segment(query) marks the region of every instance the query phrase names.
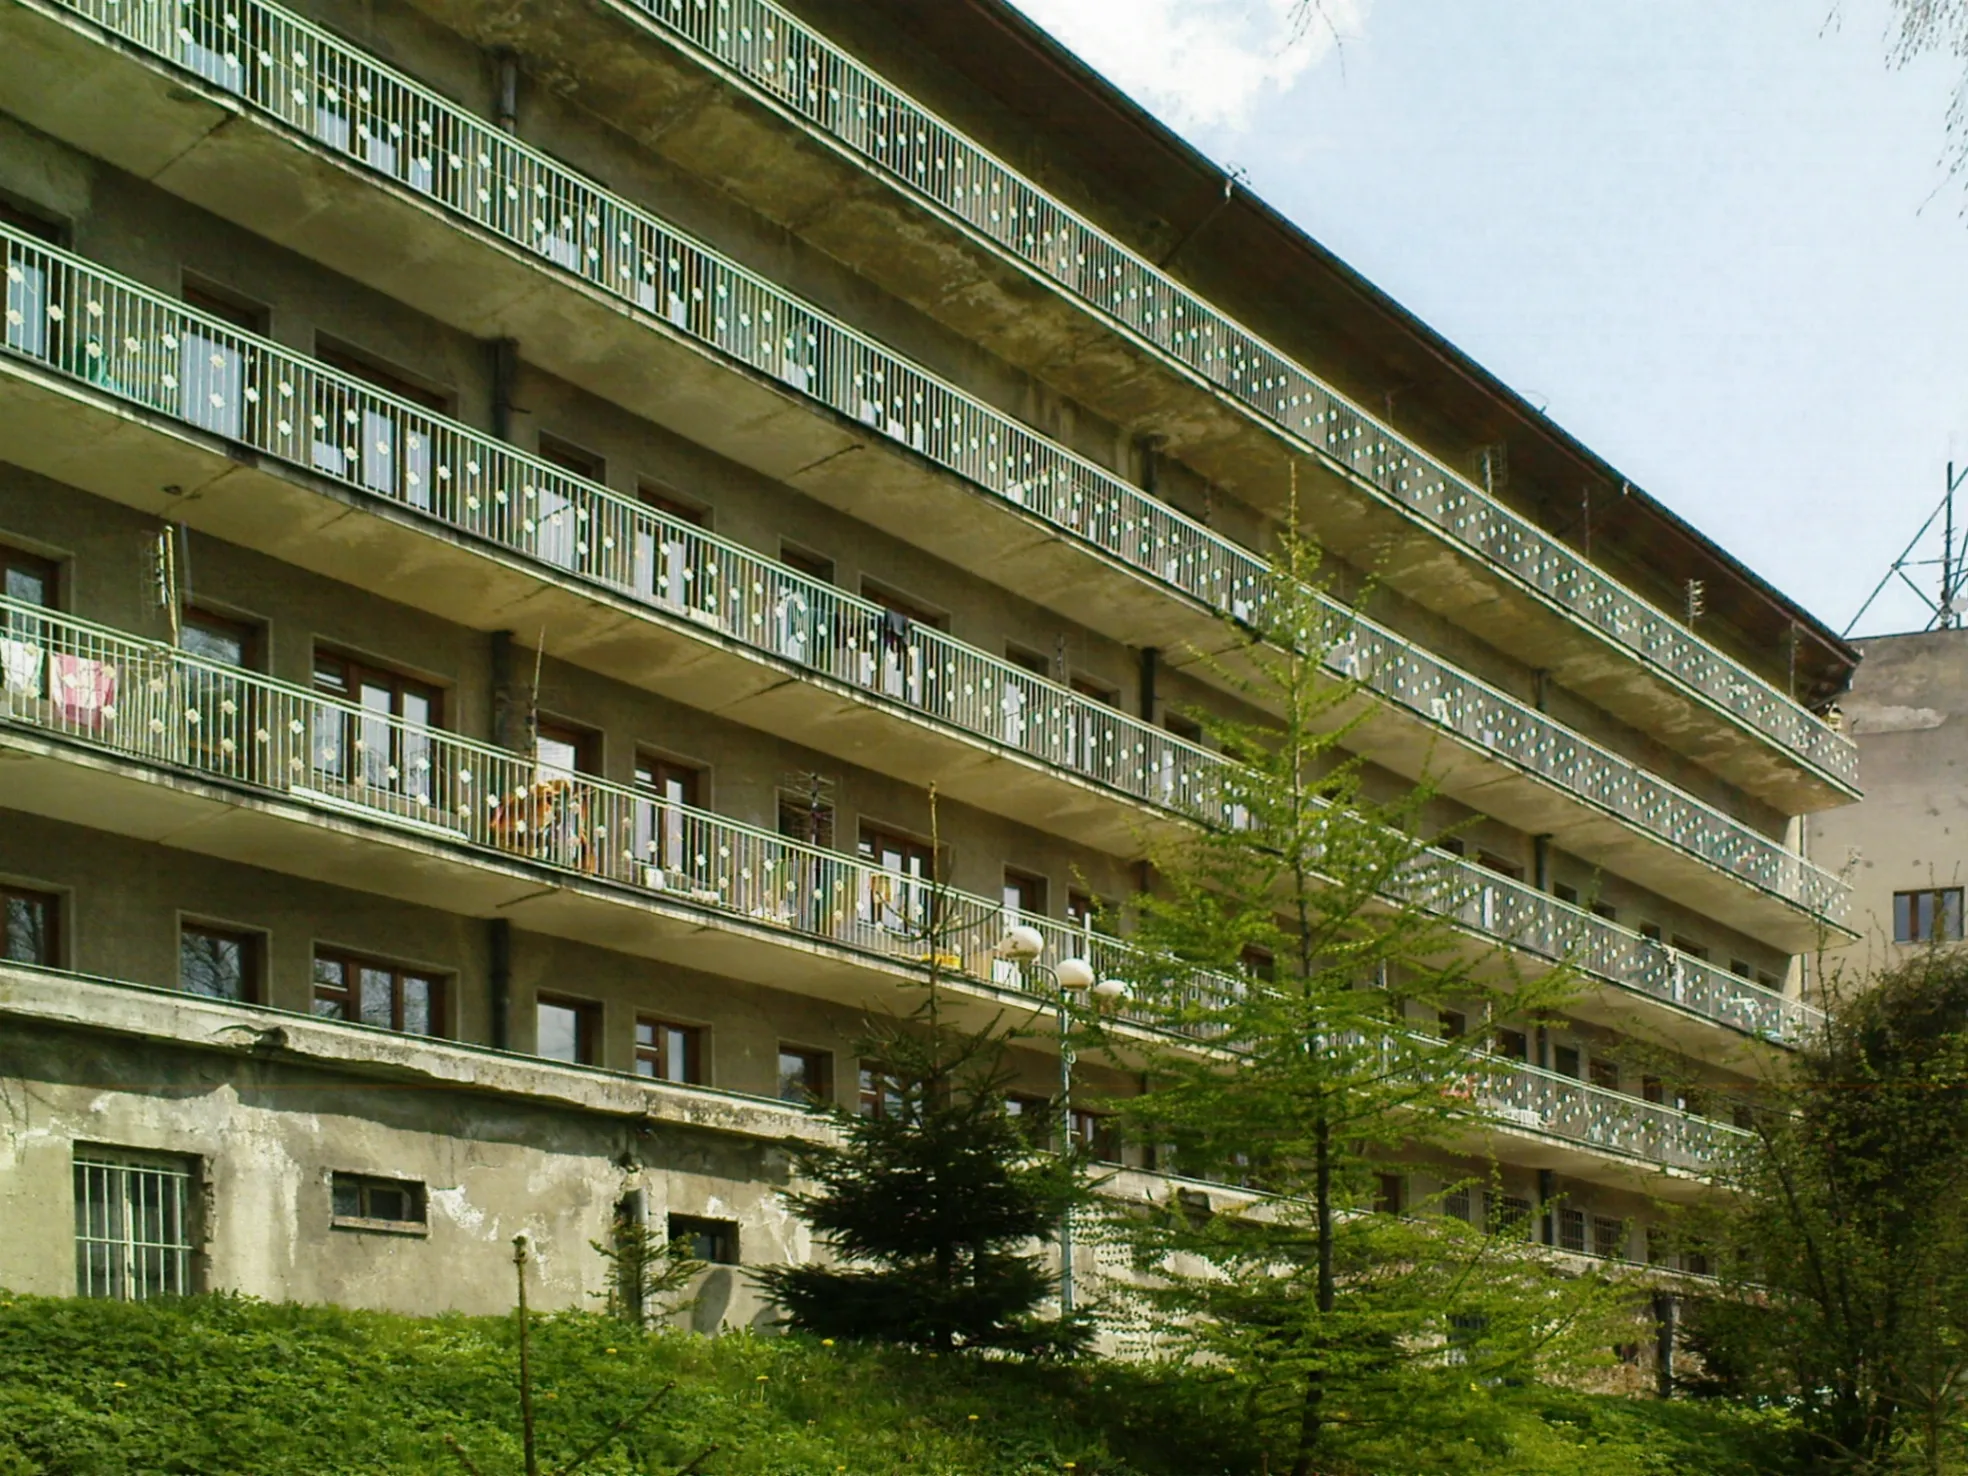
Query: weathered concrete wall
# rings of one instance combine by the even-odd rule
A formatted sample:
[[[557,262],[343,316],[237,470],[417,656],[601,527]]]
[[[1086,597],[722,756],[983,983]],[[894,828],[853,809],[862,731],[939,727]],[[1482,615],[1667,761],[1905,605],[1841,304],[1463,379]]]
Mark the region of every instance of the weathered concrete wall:
[[[1865,937],[1839,954],[1849,968],[1891,965],[1908,947],[1894,941],[1893,896],[1894,892],[1968,885],[1968,631],[1953,630],[1882,637],[1860,642],[1865,656],[1843,710],[1858,743],[1864,800],[1858,805],[1812,817],[1808,832],[1809,855],[1821,866],[1846,873],[1853,887],[1851,922]]]

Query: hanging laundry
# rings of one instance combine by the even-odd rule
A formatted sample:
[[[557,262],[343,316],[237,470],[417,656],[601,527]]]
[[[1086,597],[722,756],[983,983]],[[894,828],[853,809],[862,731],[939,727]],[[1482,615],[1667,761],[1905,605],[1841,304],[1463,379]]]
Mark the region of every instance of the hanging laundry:
[[[883,646],[899,653],[907,648],[912,627],[910,618],[902,612],[894,609],[884,609],[880,635]]]
[[[53,694],[59,716],[63,721],[97,729],[113,718],[117,689],[117,670],[107,663],[58,653],[52,659]]]
[[[8,639],[0,639],[0,679],[4,679],[4,690],[8,693],[40,697],[44,654],[42,648],[30,643]]]

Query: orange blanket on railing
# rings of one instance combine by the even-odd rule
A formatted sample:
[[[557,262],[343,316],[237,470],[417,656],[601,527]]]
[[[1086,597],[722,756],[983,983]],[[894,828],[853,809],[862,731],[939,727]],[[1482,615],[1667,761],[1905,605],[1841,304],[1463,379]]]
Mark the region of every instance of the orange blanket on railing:
[[[590,871],[597,870],[595,853],[590,841],[586,796],[568,779],[556,778],[537,781],[529,790],[503,798],[488,825],[493,840],[505,848]]]

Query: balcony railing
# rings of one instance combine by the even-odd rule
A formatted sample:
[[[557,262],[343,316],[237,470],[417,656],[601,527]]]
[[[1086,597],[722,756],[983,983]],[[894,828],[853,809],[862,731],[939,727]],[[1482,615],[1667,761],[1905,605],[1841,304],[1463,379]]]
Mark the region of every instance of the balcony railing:
[[[854,597],[473,431],[1,226],[8,276],[5,348],[99,389],[168,414],[660,611],[925,713],[966,732],[1183,814],[1221,820],[1213,783],[1221,756]],[[1420,719],[1816,916],[1833,917],[1845,899],[1844,885],[1769,838],[1326,598],[1328,665]]]
[[[984,489],[1215,609],[1257,615],[1268,571],[1254,555],[878,344],[283,9],[260,0],[53,0],[269,114],[325,148],[415,191],[702,342],[884,434]],[[1073,290],[1124,308],[1153,338],[1411,510],[1799,758],[1849,786],[1856,775],[1856,748],[1804,709],[1314,380],[1310,375],[1058,206],[787,16],[754,0],[721,0],[714,6],[644,0],[650,16],[830,128],[895,177],[963,199],[962,212]]]
[[[920,923],[932,901],[930,884],[622,786],[550,768],[522,756],[0,596],[0,719],[150,762],[187,770],[336,814],[358,816],[423,838],[588,877],[913,964],[930,962]],[[1414,871],[1412,897],[1479,937],[1577,967],[1587,975],[1773,1040],[1787,1041],[1812,1024],[1816,1012],[1629,933],[1616,925],[1445,854],[1434,853]],[[943,889],[935,952],[949,969],[1008,988],[1023,987],[1017,970],[991,954],[1008,922],[1000,903]],[[1057,957],[1087,950],[1103,973],[1138,973],[1126,945],[1043,918],[1022,919],[1040,930]]]
[[[1448,538],[1503,569],[1841,783],[1856,786],[1856,746],[1791,699],[1607,576],[1553,536],[1495,501],[1477,484],[1321,381],[1316,375],[1045,192],[809,26],[767,0],[720,0],[713,8],[683,0],[631,0],[661,33],[833,138],[878,173],[929,199],[1070,294],[1196,372],[1309,449],[1322,453],[1389,500],[1427,520]]]

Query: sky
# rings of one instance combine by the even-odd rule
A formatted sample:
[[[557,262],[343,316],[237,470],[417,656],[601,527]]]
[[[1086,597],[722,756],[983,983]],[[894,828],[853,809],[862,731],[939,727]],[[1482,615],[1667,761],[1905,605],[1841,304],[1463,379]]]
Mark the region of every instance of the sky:
[[[1947,111],[1963,66],[1937,55],[1894,66],[1888,0],[1324,0],[1325,24],[1294,28],[1292,0],[1013,0],[1264,198],[1643,487],[1840,632],[1941,499],[1950,457],[1968,464],[1968,177],[1948,170]],[[1855,635],[1923,628],[1928,612],[1906,593],[1876,603]]]

